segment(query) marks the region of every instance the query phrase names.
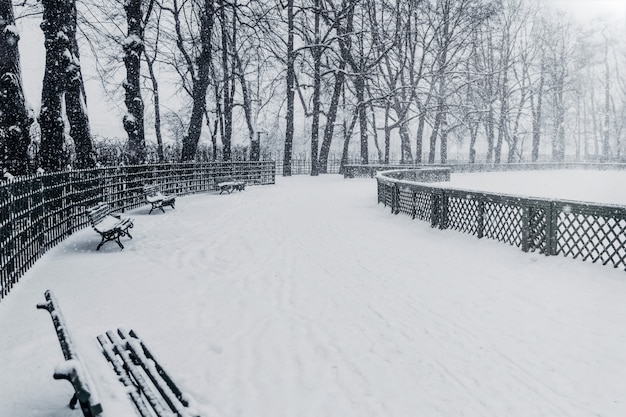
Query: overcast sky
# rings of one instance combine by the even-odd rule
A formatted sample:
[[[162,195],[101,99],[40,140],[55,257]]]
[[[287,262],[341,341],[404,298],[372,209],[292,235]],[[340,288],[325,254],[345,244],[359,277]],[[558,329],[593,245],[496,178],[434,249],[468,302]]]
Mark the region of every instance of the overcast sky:
[[[554,6],[570,13],[578,19],[584,20],[587,19],[592,19],[600,17],[618,18],[622,18],[626,17],[626,0],[547,0],[555,5]]]

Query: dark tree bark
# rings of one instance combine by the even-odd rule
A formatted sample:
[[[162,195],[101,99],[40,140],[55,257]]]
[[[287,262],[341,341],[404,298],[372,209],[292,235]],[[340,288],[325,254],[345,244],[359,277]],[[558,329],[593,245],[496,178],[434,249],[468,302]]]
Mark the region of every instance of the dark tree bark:
[[[164,156],[162,135],[161,126],[160,99],[159,90],[159,86],[154,69],[154,57],[146,60],[150,78],[152,86],[154,101],[154,118],[155,134],[157,141],[157,156],[159,162],[164,162],[165,158]]]
[[[146,157],[144,123],[144,105],[141,93],[140,78],[141,56],[144,50],[143,39],[143,23],[141,5],[143,0],[127,0],[125,4],[127,23],[127,37],[123,45],[124,53],[124,62],[126,70],[126,79],[123,85],[125,92],[125,101],[127,112],[123,118],[123,125],[128,135],[129,153],[129,163],[136,164],[144,162]]]
[[[66,113],[70,127],[69,133],[75,145],[76,157],[76,167],[81,169],[86,168],[93,168],[96,164],[96,156],[91,135],[88,115],[86,97],[80,62],[80,55],[77,40],[76,42],[77,19],[77,13],[75,1],[72,1],[71,6],[72,11],[71,20],[72,25],[68,30],[68,34],[71,43],[72,63],[68,68],[66,72],[67,79],[67,89],[65,95],[65,101]]]
[[[345,79],[345,61],[342,60],[338,70],[335,75],[335,82],[332,96],[326,120],[326,124],[322,144],[320,149],[319,164],[320,173],[327,173],[328,158],[334,132],[334,126],[336,119],[339,103]]]
[[[200,36],[201,40],[201,50],[196,60],[196,65],[198,69],[197,74],[193,74],[193,89],[192,94],[193,104],[190,122],[187,134],[183,139],[183,144],[181,157],[182,161],[190,161],[194,159],[196,154],[206,107],[206,94],[209,84],[209,78],[211,67],[212,58],[211,45],[211,38],[214,20],[214,8],[213,1],[209,0],[205,0],[204,7],[202,11],[201,20]],[[194,69],[192,65],[190,69]]]
[[[42,89],[41,111],[39,117],[41,132],[40,165],[48,171],[60,171],[67,163],[63,150],[64,140],[64,121],[62,107],[63,95],[66,89],[67,83],[66,69],[71,65],[71,53],[72,45],[66,30],[71,26],[72,0],[43,0],[43,21],[40,26],[44,33],[46,54],[44,79]]]
[[[295,86],[295,70],[294,33],[294,0],[287,0],[288,27],[287,56],[286,92],[287,100],[286,126],[283,161],[283,176],[291,176],[291,163],[293,147],[294,124]]]
[[[18,47],[19,35],[13,30],[15,22],[12,4],[11,0],[0,0],[0,140],[2,156],[1,164],[5,167],[14,175],[27,174],[29,164],[27,152],[30,141],[29,128],[33,121],[26,106],[21,75],[20,58]]]
[[[369,162],[368,140],[367,125],[366,103],[365,100],[365,74],[361,73],[356,76],[354,82],[355,90],[355,94],[357,102],[357,110],[359,117],[360,141],[360,146],[361,164],[368,164]]]
[[[314,22],[315,30],[314,45],[311,51],[313,56],[314,65],[314,72],[313,76],[314,80],[313,105],[313,114],[311,132],[311,176],[319,176],[318,161],[319,131],[320,108],[321,106],[320,100],[321,80],[321,69],[322,49],[320,45],[321,40],[320,33],[320,0],[315,0],[314,9]]]
[[[230,61],[230,55],[228,37],[229,39],[228,26],[228,18],[226,15],[226,10],[227,4],[225,0],[220,0],[220,4],[219,8],[221,23],[221,42],[222,54],[221,58],[223,82],[223,91],[222,95],[223,101],[223,112],[224,134],[222,138],[223,152],[222,156],[224,161],[231,161],[231,147],[233,127],[234,91],[235,85],[232,79],[234,68],[231,68]],[[234,33],[236,30],[236,20],[233,16],[232,25]]]
[[[150,56],[144,49],[144,55],[146,62],[152,87],[153,98],[154,102],[154,122],[155,134],[157,141],[157,156],[159,162],[165,162],[165,157],[163,147],[163,143],[161,125],[160,98],[159,89],[159,84],[154,69],[154,65],[156,61],[158,53],[157,52],[160,35],[161,12],[159,12],[156,18],[156,35],[153,46],[153,54]],[[149,18],[147,15],[146,20]]]

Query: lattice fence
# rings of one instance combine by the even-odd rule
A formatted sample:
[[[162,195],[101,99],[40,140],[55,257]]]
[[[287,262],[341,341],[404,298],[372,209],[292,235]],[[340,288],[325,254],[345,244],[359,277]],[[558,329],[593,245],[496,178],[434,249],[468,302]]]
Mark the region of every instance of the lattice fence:
[[[449,190],[378,175],[378,202],[391,207],[392,214],[402,213],[421,220],[430,221],[432,227],[455,230],[482,238],[494,239],[520,248],[525,251],[536,251],[548,255],[559,255],[612,265],[626,270],[626,207],[591,204],[569,201],[523,198],[471,191]]]
[[[85,210],[99,201],[107,201],[115,211],[124,211],[145,204],[143,184],[158,184],[165,192],[183,195],[216,189],[215,178],[229,176],[236,180],[242,180],[251,185],[273,184],[275,180],[275,165],[273,161],[261,162],[246,162],[146,165],[71,171],[19,178],[0,185],[0,301],[6,296],[19,279],[33,264],[44,253],[77,230],[89,225]]]

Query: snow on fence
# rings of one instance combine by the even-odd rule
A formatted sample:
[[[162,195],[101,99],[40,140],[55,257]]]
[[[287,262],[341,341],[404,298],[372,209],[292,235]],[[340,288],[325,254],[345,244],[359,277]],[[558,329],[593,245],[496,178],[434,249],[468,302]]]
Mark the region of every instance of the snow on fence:
[[[273,161],[257,162],[218,162],[175,164],[158,164],[112,167],[83,170],[75,170],[32,176],[17,177],[10,181],[0,184],[0,301],[5,297],[23,274],[46,252],[77,230],[89,225],[86,209],[100,201],[107,202],[114,211],[123,211],[146,204],[143,184],[155,184],[168,193],[183,195],[218,189],[214,179],[226,176],[254,185],[274,184],[275,180],[275,165]]]
[[[383,171],[376,176],[378,186],[378,202],[390,207],[393,214],[402,213],[421,220],[429,221],[432,228],[452,229],[482,238],[489,238],[508,243],[525,251],[538,251],[546,255],[560,255],[607,264],[626,269],[626,207],[620,206],[595,204],[574,201],[531,198],[471,191],[448,189],[411,182],[416,170]]]
[[[437,167],[447,167],[453,172],[491,172],[512,171],[535,170],[574,169],[615,170],[626,170],[626,164],[620,163],[569,162],[540,162],[536,163],[478,163],[472,164],[468,163],[454,164],[349,164],[345,165],[343,170],[344,178],[367,177],[373,178],[379,171],[394,170],[421,169]]]

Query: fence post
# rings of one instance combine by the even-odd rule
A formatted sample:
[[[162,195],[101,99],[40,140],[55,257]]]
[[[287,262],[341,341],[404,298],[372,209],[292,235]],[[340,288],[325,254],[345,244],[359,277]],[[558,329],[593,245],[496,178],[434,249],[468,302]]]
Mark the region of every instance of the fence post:
[[[484,219],[485,203],[483,199],[481,198],[478,202],[477,224],[477,237],[481,239],[484,235]]]
[[[522,251],[527,252],[529,251],[530,241],[529,243],[530,235],[530,220],[531,212],[532,208],[527,205],[522,205],[522,227],[521,234],[522,232],[521,241],[521,247]]]
[[[442,208],[442,204],[440,200],[443,198],[442,194],[438,194],[438,190],[432,190],[432,192],[430,195],[431,199],[430,204],[430,219],[431,227],[434,228],[438,226],[441,228],[442,222],[442,214],[441,212]]]
[[[444,190],[442,190],[441,195],[441,212],[440,216],[441,216],[439,227],[441,229],[447,229],[448,217],[448,199],[446,194]]]
[[[555,206],[555,202],[551,202],[548,207],[546,215],[546,255],[557,255],[557,221],[558,213]]]
[[[398,183],[394,183],[392,189],[391,207],[391,211],[393,214],[397,214],[400,212],[399,203],[399,188],[397,184]]]

